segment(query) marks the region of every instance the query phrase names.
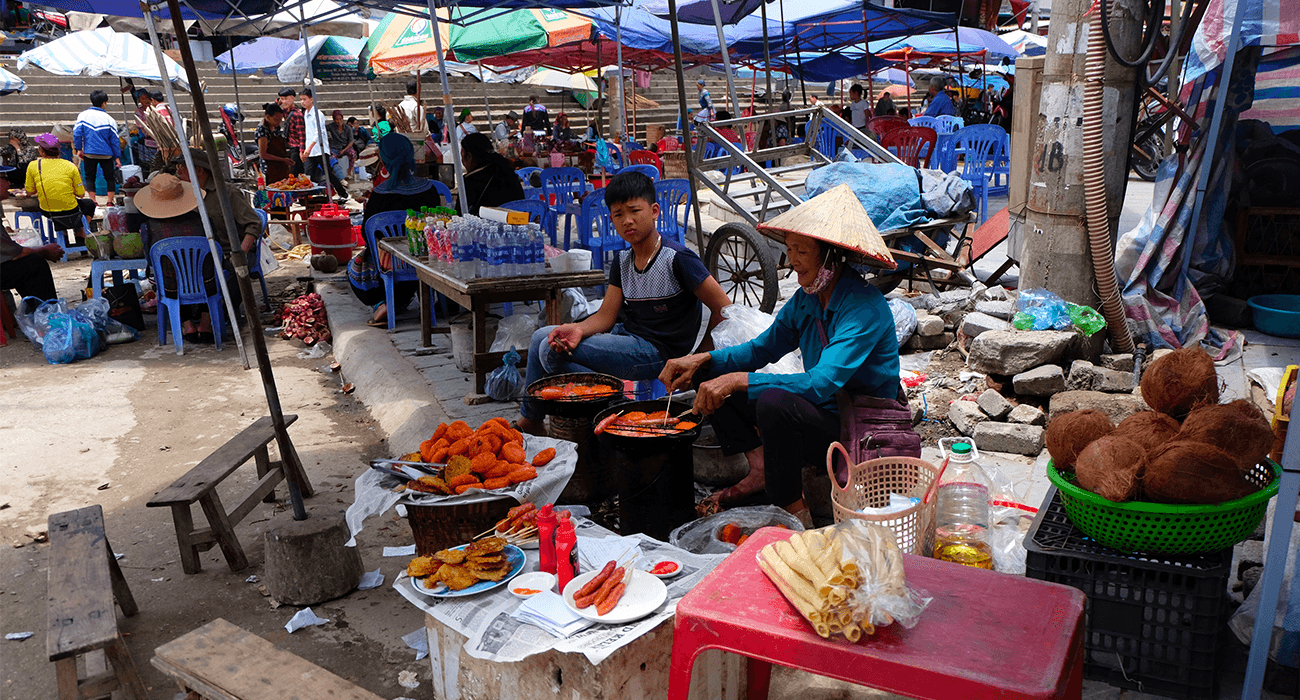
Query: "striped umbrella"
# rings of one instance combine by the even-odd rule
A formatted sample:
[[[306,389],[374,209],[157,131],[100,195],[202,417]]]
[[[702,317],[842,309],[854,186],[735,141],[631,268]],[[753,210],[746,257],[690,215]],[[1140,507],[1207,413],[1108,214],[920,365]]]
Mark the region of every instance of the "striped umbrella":
[[[22,79],[6,70],[0,67],[0,96],[7,95],[26,89],[26,84]]]
[[[81,75],[93,77],[105,74],[121,77],[161,80],[152,46],[133,35],[116,32],[108,27],[75,32],[21,54],[16,62],[18,71],[33,66],[58,75],[74,76]],[[187,91],[189,87],[181,67],[169,57],[163,56],[169,77]]]

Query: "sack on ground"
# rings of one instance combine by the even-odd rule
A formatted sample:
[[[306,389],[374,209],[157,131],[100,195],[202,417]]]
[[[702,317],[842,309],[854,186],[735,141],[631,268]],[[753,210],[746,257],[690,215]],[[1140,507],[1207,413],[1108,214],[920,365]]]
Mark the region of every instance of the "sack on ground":
[[[67,309],[66,303],[62,298],[45,301],[35,297],[25,297],[20,304],[15,319],[19,327],[32,343],[38,347],[43,346],[45,336],[50,331],[48,318],[55,313],[66,313]]]
[[[79,359],[88,359],[100,351],[101,345],[99,334],[85,317],[75,313],[54,313],[49,318],[49,331],[46,335],[43,350],[45,357],[50,364],[67,364]]]

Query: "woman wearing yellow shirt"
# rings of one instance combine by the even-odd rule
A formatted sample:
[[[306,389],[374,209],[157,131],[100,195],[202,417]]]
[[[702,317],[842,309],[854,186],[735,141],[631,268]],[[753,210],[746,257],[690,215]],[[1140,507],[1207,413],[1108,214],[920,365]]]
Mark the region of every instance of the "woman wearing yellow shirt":
[[[56,231],[73,230],[79,243],[84,239],[82,212],[78,198],[86,195],[79,170],[75,165],[61,157],[59,142],[53,134],[45,133],[34,138],[40,150],[40,157],[28,167],[25,185],[26,192],[37,196],[42,213],[53,222]]]

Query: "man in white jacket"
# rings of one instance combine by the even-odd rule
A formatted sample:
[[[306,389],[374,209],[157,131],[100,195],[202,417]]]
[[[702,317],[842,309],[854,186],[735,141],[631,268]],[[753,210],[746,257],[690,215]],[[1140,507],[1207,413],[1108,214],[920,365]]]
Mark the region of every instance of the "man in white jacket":
[[[303,148],[300,153],[305,172],[313,181],[320,183],[329,177],[336,196],[346,197],[346,190],[332,169],[322,162],[323,158],[328,160],[329,154],[325,147],[327,143],[327,124],[322,112],[314,107],[314,93],[312,87],[305,87],[300,96],[305,127]]]

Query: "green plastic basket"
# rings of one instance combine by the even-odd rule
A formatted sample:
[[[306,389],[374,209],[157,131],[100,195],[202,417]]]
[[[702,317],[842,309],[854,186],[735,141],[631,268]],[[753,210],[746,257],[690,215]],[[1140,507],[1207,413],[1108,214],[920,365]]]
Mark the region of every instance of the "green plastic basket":
[[[1244,540],[1253,533],[1265,515],[1268,501],[1278,492],[1281,467],[1269,459],[1255,466],[1247,478],[1260,487],[1259,491],[1239,499],[1212,505],[1177,505],[1135,501],[1122,503],[1112,502],[1077,485],[1073,475],[1061,475],[1050,461],[1047,470],[1049,478],[1058,489],[1067,514],[1080,531],[1104,545],[1124,552],[1163,553],[1171,554],[1209,552],[1224,549]]]

